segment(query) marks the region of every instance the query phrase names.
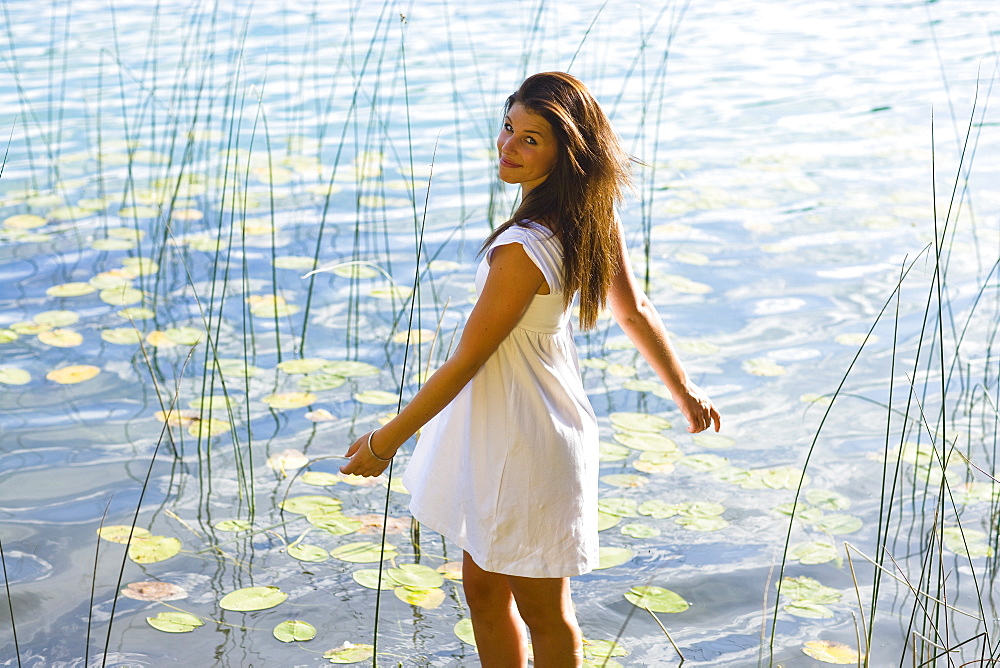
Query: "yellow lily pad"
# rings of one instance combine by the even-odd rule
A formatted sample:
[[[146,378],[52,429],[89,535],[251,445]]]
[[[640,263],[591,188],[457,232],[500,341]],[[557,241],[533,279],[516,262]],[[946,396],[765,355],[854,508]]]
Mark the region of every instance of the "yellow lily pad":
[[[18,214],[4,218],[3,225],[11,229],[16,229],[23,230],[37,228],[46,225],[46,219],[40,216],[31,214]]]
[[[301,408],[315,403],[317,399],[316,395],[308,392],[289,392],[287,393],[272,394],[263,398],[262,401],[274,409],[280,410]]]
[[[52,327],[66,327],[74,324],[80,320],[79,314],[73,311],[60,310],[42,312],[35,315],[32,320],[38,324],[45,325]]]
[[[129,545],[128,554],[129,558],[136,563],[143,564],[160,562],[168,559],[179,553],[181,549],[181,542],[178,538],[152,535],[151,536],[133,537]]]
[[[46,291],[47,295],[55,297],[73,297],[86,295],[94,292],[98,289],[86,282],[70,282],[49,287]]]
[[[100,538],[116,543],[123,544],[129,543],[129,538],[131,534],[133,541],[137,538],[147,538],[152,535],[150,531],[144,528],[127,525],[108,525],[99,528],[97,532]]]
[[[87,365],[73,365],[51,371],[45,375],[47,379],[60,384],[74,384],[83,382],[95,378],[100,372],[100,368],[95,366]]]
[[[83,342],[83,336],[77,332],[69,329],[55,329],[50,331],[40,332],[37,336],[39,341],[49,346],[66,348],[81,345]]]
[[[841,665],[856,665],[864,658],[858,651],[843,643],[827,640],[811,640],[804,644],[802,651],[809,656],[825,663]]]
[[[395,588],[394,592],[397,598],[407,603],[426,609],[434,609],[440,606],[443,602],[445,598],[445,594],[443,590],[439,588],[423,588],[402,586]]]

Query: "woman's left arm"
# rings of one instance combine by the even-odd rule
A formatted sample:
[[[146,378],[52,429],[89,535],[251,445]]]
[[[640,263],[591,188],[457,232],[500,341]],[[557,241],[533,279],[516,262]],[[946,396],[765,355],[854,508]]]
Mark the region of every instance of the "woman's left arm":
[[[378,430],[369,442],[369,432],[355,442],[346,453],[352,459],[340,469],[342,473],[369,476],[379,475],[388,465],[388,461],[403,443],[449,403],[472,378],[517,324],[544,281],[541,271],[530,259],[520,244],[512,243],[493,248],[487,278],[480,296],[467,321],[455,352],[426,382],[399,414]],[[368,443],[377,456],[372,456]]]
[[[619,220],[619,233],[621,244],[619,250],[619,268],[608,294],[608,300],[614,318],[671,393],[672,397],[689,423],[688,431],[694,433],[699,432],[714,426],[716,432],[720,429],[721,416],[705,392],[691,381],[673,347],[659,314],[645,293],[635,280],[624,239],[624,231]]]

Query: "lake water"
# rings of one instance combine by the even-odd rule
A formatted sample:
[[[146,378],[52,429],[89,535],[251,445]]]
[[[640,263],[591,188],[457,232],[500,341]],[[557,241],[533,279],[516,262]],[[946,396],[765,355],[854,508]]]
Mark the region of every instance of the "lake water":
[[[978,0],[638,4],[617,2],[183,3],[11,0],[1,13],[0,131],[7,136],[0,186],[0,539],[8,597],[0,607],[0,666],[325,666],[327,650],[373,643],[381,517],[388,504],[386,588],[379,596],[378,658],[381,665],[476,666],[475,648],[456,634],[467,615],[460,586],[446,566],[462,553],[435,534],[411,527],[399,481],[366,486],[334,475],[346,446],[394,410],[446,356],[469,309],[478,245],[516,200],[496,182],[492,146],[502,101],[529,72],[567,68],[589,85],[642,165],[622,214],[636,265],[695,379],[709,391],[725,416],[720,436],[693,436],[613,321],[578,336],[585,382],[602,425],[603,568],[574,580],[574,597],[586,639],[621,643],[609,665],[677,665],[675,642],[689,666],[811,666],[860,646],[874,667],[925,659],[973,638],[950,655],[951,666],[987,657],[997,645],[993,592],[998,492],[990,483],[997,441],[1000,220],[1000,128],[992,99],[1000,9]],[[627,600],[632,587],[668,588],[686,602],[654,616]],[[312,624],[316,639],[284,643],[271,632],[288,619]],[[272,587],[248,605],[222,597],[246,587]],[[130,584],[153,581],[177,588],[115,597]],[[132,559],[111,529],[136,522]],[[799,517],[790,528],[788,511],[804,468]],[[588,646],[593,666],[603,664],[598,641]],[[412,442],[396,460],[398,479]]]

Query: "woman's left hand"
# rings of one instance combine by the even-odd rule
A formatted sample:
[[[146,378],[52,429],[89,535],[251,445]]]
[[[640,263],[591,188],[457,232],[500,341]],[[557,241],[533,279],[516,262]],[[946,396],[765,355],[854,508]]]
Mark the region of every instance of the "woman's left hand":
[[[698,386],[690,382],[686,385],[684,396],[674,396],[675,401],[689,424],[688,431],[693,434],[709,429],[714,425],[714,431],[719,432],[721,425],[721,418],[720,414],[706,393]]]
[[[346,454],[351,460],[340,468],[341,473],[370,477],[378,476],[388,467],[391,462],[378,459],[374,456],[369,448],[370,439],[375,432],[373,431],[365,434],[351,445]],[[378,447],[377,443],[372,447]]]

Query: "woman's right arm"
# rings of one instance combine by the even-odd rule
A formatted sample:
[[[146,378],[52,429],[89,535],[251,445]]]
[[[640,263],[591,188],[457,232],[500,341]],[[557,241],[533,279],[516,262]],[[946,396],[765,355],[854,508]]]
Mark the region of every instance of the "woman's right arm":
[[[379,429],[370,442],[378,457],[372,457],[368,450],[368,433],[364,435],[351,446],[347,453],[352,460],[340,469],[342,473],[369,476],[379,475],[388,465],[388,460],[406,440],[449,403],[470,380],[517,324],[544,281],[544,277],[520,244],[512,243],[493,248],[489,271],[481,294],[467,321],[455,352],[427,381],[395,418]]]
[[[721,416],[705,392],[690,380],[671,342],[659,314],[634,277],[624,239],[624,232],[619,221],[619,234],[621,241],[619,251],[619,269],[612,283],[608,296],[609,305],[616,321],[668,389],[689,424],[688,431],[694,433],[702,431],[714,425],[715,431],[720,431]]]

